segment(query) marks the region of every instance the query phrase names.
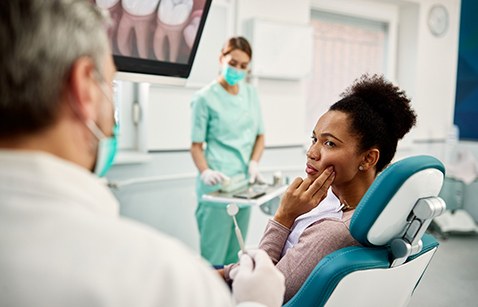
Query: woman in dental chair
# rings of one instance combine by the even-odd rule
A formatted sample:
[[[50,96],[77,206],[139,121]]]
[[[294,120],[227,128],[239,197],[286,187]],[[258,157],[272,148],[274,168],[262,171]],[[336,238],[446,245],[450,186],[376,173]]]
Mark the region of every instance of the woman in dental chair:
[[[306,177],[294,179],[282,199],[280,206],[267,226],[259,247],[267,252],[281,272],[285,275],[286,285],[285,302],[292,298],[315,267],[323,257],[341,248],[359,244],[351,235],[349,229],[350,220],[357,205],[378,174],[390,163],[395,154],[398,141],[415,125],[416,116],[404,92],[380,76],[363,75],[342,94],[343,98],[331,106],[327,112],[320,117],[312,133],[312,142],[307,152]],[[226,267],[221,272],[228,283],[231,279],[231,271],[237,263]]]

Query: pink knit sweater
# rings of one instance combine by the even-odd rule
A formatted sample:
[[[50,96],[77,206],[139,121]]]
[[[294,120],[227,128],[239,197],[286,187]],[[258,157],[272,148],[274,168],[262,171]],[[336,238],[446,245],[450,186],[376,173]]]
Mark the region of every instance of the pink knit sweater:
[[[299,239],[298,243],[287,251],[285,255],[281,258],[281,252],[288,237],[290,230],[272,219],[269,221],[259,247],[267,252],[276,266],[285,275],[286,289],[284,303],[291,299],[297,292],[311,272],[323,257],[335,251],[348,246],[360,245],[351,235],[349,230],[350,220],[354,211],[349,211],[344,213],[341,220],[328,218],[317,221],[304,230]],[[225,267],[224,273],[226,281],[230,281],[229,272],[237,264],[233,264]]]

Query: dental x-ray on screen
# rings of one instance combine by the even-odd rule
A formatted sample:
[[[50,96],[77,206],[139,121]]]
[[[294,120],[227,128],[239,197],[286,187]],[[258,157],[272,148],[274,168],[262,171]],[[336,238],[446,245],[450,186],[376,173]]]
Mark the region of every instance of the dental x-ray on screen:
[[[185,78],[189,76],[210,5],[212,0],[95,0],[96,5],[109,11],[113,22],[113,27],[109,32],[114,58],[118,71],[136,73]]]

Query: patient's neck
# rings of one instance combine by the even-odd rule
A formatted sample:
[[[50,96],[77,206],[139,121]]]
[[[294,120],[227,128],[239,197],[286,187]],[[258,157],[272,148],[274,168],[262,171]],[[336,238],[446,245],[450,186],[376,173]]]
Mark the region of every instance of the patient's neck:
[[[366,177],[366,178],[348,183],[349,184],[338,185],[332,184],[332,190],[333,192],[345,207],[349,207],[351,209],[355,209],[366,192],[372,183],[375,177]]]

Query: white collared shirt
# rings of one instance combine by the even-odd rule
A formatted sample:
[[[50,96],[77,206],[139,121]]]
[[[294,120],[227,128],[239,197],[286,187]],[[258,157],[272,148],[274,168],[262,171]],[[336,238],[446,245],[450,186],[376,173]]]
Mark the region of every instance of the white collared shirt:
[[[284,256],[287,250],[297,244],[301,235],[307,227],[316,222],[323,219],[328,218],[342,219],[343,213],[340,206],[340,200],[336,197],[331,188],[328,189],[327,195],[315,208],[308,212],[296,218],[291,228],[291,232],[288,237],[281,254],[281,257]]]

